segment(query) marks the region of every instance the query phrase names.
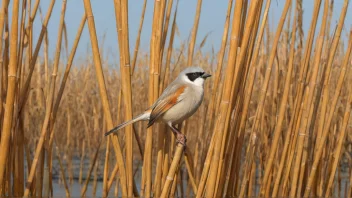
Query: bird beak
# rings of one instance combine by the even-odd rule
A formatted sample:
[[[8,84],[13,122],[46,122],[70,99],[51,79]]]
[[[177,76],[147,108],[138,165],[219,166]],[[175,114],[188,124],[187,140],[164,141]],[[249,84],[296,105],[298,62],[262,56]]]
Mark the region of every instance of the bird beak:
[[[206,73],[205,72],[202,76],[202,78],[207,79],[205,78],[211,77],[211,75]]]

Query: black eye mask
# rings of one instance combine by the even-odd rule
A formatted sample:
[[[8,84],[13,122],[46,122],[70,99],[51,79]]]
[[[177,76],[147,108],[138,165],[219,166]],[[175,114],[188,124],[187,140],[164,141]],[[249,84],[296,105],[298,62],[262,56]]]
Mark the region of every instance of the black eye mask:
[[[194,72],[192,73],[188,73],[186,74],[189,80],[193,82],[195,80],[200,77],[205,73],[203,72]]]

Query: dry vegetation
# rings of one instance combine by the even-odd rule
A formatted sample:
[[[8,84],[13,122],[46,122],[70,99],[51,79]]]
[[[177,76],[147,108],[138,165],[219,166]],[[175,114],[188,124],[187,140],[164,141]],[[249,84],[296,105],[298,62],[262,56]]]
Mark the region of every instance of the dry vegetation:
[[[351,66],[352,32],[343,28],[348,4],[345,0],[336,27],[330,28],[334,0],[316,0],[309,31],[303,32],[302,21],[302,0],[287,0],[276,30],[270,29],[267,16],[270,11],[270,0],[229,0],[223,36],[219,52],[201,53],[207,38],[197,38],[198,23],[201,17],[202,0],[198,0],[194,24],[189,41],[181,44],[180,48],[173,48],[173,42],[177,28],[177,14],[183,11],[177,9],[177,2],[172,0],[154,1],[151,45],[147,53],[138,49],[146,5],[145,0],[136,45],[129,46],[127,0],[114,0],[120,53],[118,67],[110,65],[103,44],[98,44],[93,15],[89,0],[84,0],[85,12],[76,36],[66,34],[65,21],[66,1],[56,1],[62,5],[58,39],[49,43],[56,43],[56,51],[52,61],[49,60],[46,27],[50,20],[54,0],[47,10],[38,42],[33,40],[33,21],[37,20],[39,0],[12,0],[9,8],[9,0],[2,0],[0,16],[0,60],[1,71],[0,100],[1,133],[0,146],[0,196],[53,196],[53,180],[60,178],[68,196],[72,193],[70,186],[77,178],[81,186],[81,196],[86,196],[87,185],[92,185],[95,196],[99,178],[102,179],[102,196],[120,195],[124,196],[167,197],[192,195],[197,197],[246,196],[276,197],[289,196],[352,196],[352,163],[351,152],[352,130],[349,123],[352,100],[351,83],[352,79]],[[205,100],[195,115],[183,123],[182,130],[187,136],[187,147],[176,145],[174,137],[166,126],[159,123],[146,130],[146,123],[138,123],[117,134],[105,138],[103,134],[117,124],[141,112],[154,102],[162,91],[186,65],[199,65],[214,75],[205,85]],[[89,28],[92,52],[72,65],[83,28]],[[76,39],[70,50],[65,45],[66,39]],[[61,53],[64,49],[70,52],[67,61]],[[317,19],[320,14],[326,19],[319,24]],[[39,54],[40,48],[44,48],[44,54]]]

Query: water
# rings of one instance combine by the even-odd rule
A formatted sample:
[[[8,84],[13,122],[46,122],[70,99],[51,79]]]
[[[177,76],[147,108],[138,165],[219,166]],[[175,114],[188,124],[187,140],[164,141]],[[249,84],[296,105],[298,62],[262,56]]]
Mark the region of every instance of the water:
[[[102,195],[102,188],[103,184],[101,181],[97,181],[96,194],[96,196],[93,195],[93,181],[90,181],[86,193],[86,197],[101,197]],[[66,197],[66,192],[63,183],[60,184],[58,180],[53,180],[53,196],[56,197]],[[73,182],[72,184],[68,184],[71,197],[81,197],[80,195],[83,184],[81,186],[77,180],[73,180]],[[114,183],[111,190],[109,194],[111,198],[114,194]]]

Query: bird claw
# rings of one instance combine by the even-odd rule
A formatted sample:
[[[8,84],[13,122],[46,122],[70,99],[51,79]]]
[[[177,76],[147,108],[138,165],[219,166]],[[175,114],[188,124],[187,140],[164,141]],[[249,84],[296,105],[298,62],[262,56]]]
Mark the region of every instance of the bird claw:
[[[186,140],[187,142],[186,136],[180,133],[179,132],[176,136],[176,143],[178,143],[184,146],[185,148],[186,144]]]

